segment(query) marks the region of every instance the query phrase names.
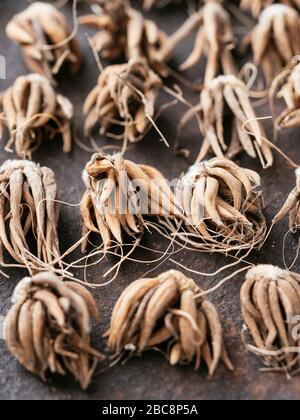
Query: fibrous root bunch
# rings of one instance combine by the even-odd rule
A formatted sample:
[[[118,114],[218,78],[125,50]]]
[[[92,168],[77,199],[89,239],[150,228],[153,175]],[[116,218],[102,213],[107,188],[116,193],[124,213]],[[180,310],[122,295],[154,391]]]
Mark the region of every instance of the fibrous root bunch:
[[[257,247],[263,242],[267,230],[265,218],[262,211],[262,195],[260,187],[260,178],[257,173],[248,169],[241,168],[231,161],[226,159],[215,158],[209,161],[195,164],[179,182],[177,194],[178,201],[182,206],[188,222],[185,232],[178,232],[176,237],[191,246],[206,252],[219,252],[223,253],[234,252],[238,253],[243,250],[248,250]]]
[[[275,0],[241,0],[240,6],[242,10],[250,11],[253,17],[258,17],[263,10],[264,9],[274,3],[281,3],[291,7],[300,7],[300,0],[283,0],[279,1]]]
[[[248,273],[246,279],[241,291],[241,300],[244,319],[255,346],[248,344],[247,349],[261,357],[266,367],[272,370],[284,372],[288,374],[292,374],[299,370],[300,366],[299,351],[300,340],[297,326],[300,310],[300,276],[295,273],[283,270],[277,267],[262,265],[253,268]]]
[[[280,73],[273,82],[270,92],[270,97],[271,105],[273,106],[275,97],[285,100],[286,107],[276,119],[275,122],[275,127],[279,130],[287,128],[296,127],[300,125],[300,67],[299,60],[289,66]]]
[[[121,131],[120,139],[125,138],[131,142],[136,142],[142,139],[148,130],[150,122],[155,116],[155,105],[162,83],[161,79],[150,69],[145,61],[141,60],[119,65],[108,66],[100,75],[97,86],[91,91],[86,100],[84,106],[84,112],[86,116],[85,127],[85,136],[90,138],[95,127],[100,126],[100,132],[110,137],[118,138],[118,133]]]
[[[0,168],[0,264],[6,266],[4,259],[4,251],[6,251],[16,263],[27,268],[31,272],[35,272],[53,265],[60,256],[57,228],[58,220],[58,207],[55,201],[57,197],[57,187],[54,173],[48,168],[39,166],[32,162],[26,161],[7,161]]]
[[[291,7],[281,4],[276,4],[268,7],[261,13],[258,24],[253,30],[250,36],[250,41],[252,45],[252,49],[254,54],[254,63],[262,68],[266,83],[269,87],[274,79],[290,61],[295,56],[300,54],[300,17],[298,11]]]
[[[87,165],[83,174],[83,178],[87,188],[81,204],[81,211],[83,222],[83,250],[87,250],[89,233],[95,233],[100,235],[103,242],[104,250],[107,251],[115,243],[122,247],[124,234],[139,240],[143,234],[146,224],[144,215],[172,217],[181,211],[176,205],[174,196],[169,186],[160,172],[151,166],[137,164],[125,159],[120,155],[107,156],[100,154],[95,154]]]
[[[188,111],[181,121],[181,130],[194,115],[195,112],[199,112],[201,124],[201,131],[204,137],[203,144],[198,158],[199,162],[206,158],[211,152],[218,157],[222,157],[233,158],[243,150],[250,156],[254,158],[259,158],[264,167],[270,167],[273,163],[273,157],[271,149],[266,138],[264,129],[258,120],[251,103],[249,90],[245,84],[237,77],[232,75],[218,77],[205,85],[201,93],[200,102],[198,106],[192,112]],[[231,116],[230,146],[226,140],[226,134],[225,117]]]
[[[288,197],[283,207],[278,213],[273,220],[274,225],[279,222],[287,216],[289,216],[289,224],[291,231],[295,233],[300,231],[300,168],[296,170],[296,185]]]
[[[82,286],[73,282],[65,282],[51,273],[42,273],[30,278],[26,278],[20,282],[15,291],[12,301],[13,305],[8,314],[5,321],[5,337],[7,345],[10,351],[25,368],[45,381],[49,373],[61,375],[72,374],[84,390],[90,383],[98,361],[104,357],[91,347],[90,339],[91,323],[91,318],[99,319],[96,304],[91,294]]]
[[[46,76],[49,80],[53,81],[53,77],[57,75],[64,64],[68,64],[70,69],[73,74],[77,73],[79,69],[81,61],[81,55],[77,41],[70,33],[67,22],[63,14],[56,9],[56,7],[50,4],[41,2],[35,2],[26,9],[15,16],[7,25],[6,32],[9,38],[21,45],[25,61],[28,68],[32,71]]]
[[[54,138],[58,133],[62,136],[63,142],[63,149],[65,153],[70,152],[72,140],[71,123],[73,116],[73,106],[67,98],[55,92],[49,81],[44,77],[37,74],[31,74],[17,78],[13,85],[0,95],[0,137],[2,139],[5,125],[8,128],[10,139],[5,148],[9,151],[13,145],[17,154],[21,157],[31,158],[32,154],[39,146],[42,141],[49,138]]]
[[[112,314],[111,327],[108,333],[108,348],[118,356],[126,351],[136,354],[141,354],[148,349],[164,346],[167,347],[169,362],[173,365],[195,361],[196,369],[200,368],[202,361],[208,366],[209,375],[213,376],[221,360],[232,371],[233,367],[227,354],[224,343],[221,323],[216,309],[206,298],[196,296],[201,291],[193,281],[177,271],[169,271],[155,278],[137,280],[126,289],[119,299]]]

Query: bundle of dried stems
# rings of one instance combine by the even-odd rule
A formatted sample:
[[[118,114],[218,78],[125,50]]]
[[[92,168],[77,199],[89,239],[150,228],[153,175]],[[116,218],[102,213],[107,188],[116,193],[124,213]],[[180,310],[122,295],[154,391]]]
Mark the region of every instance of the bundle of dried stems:
[[[100,133],[115,139],[125,139],[131,142],[136,142],[142,139],[150,127],[150,122],[155,118],[155,105],[162,83],[161,79],[152,71],[144,60],[130,62],[126,64],[108,66],[99,77],[97,86],[91,91],[86,100],[84,106],[84,114],[86,115],[85,128],[85,137],[91,137],[94,129],[100,125]]]
[[[232,159],[243,150],[252,158],[259,158],[264,168],[272,166],[273,162],[273,155],[263,127],[257,118],[251,103],[249,90],[245,84],[237,77],[232,75],[218,77],[205,85],[201,93],[199,105],[186,113],[181,122],[181,129],[194,117],[195,112],[199,113],[201,124],[201,131],[204,137],[203,144],[197,161],[203,161],[211,152],[218,157],[225,157]],[[230,140],[229,147],[226,140],[226,127],[224,123],[231,119],[231,129],[227,136]]]
[[[299,370],[300,366],[299,351],[299,347],[300,343],[297,324],[300,311],[300,276],[295,273],[283,270],[277,267],[261,265],[253,268],[247,273],[246,281],[243,286],[241,292],[241,300],[243,313],[245,322],[255,345],[247,345],[248,350],[261,357],[265,366],[273,371],[281,371],[288,374],[292,374]]]
[[[57,188],[54,173],[48,168],[39,166],[32,162],[26,161],[6,161],[0,168],[0,263],[3,267],[8,266],[4,260],[4,251],[6,251],[16,263],[26,268],[32,273],[53,266],[60,256],[57,228],[59,210],[55,201],[57,197]]]
[[[288,197],[285,203],[282,208],[278,213],[273,220],[273,223],[276,224],[282,220],[287,216],[289,216],[289,222],[290,230],[295,233],[300,231],[300,167],[296,171],[296,185]]]
[[[167,62],[170,58],[176,46],[187,37],[198,24],[199,20],[199,15],[195,14],[188,19],[172,36],[168,36],[162,31],[157,26],[152,20],[145,19],[141,13],[131,7],[128,1],[120,0],[115,0],[107,2],[102,0],[98,13],[86,16],[80,18],[80,23],[98,28],[99,32],[93,37],[93,43],[96,50],[105,58],[112,60],[116,60],[125,59],[126,61],[135,60],[146,59],[152,69],[161,76],[168,76]]]
[[[202,251],[227,253],[232,252],[238,253],[259,247],[265,238],[267,230],[266,221],[262,211],[262,194],[260,188],[260,178],[257,173],[248,169],[241,168],[230,160],[218,158],[196,164],[190,168],[186,175],[182,177],[178,185],[177,196],[178,201],[182,206],[188,222],[184,231],[177,232],[176,237],[186,244]]]
[[[206,84],[220,74],[235,74],[237,70],[232,53],[232,51],[236,44],[236,40],[233,33],[230,16],[225,9],[219,0],[208,0],[201,10],[199,14],[201,18],[199,22],[200,28],[196,38],[194,49],[185,62],[182,64],[181,69],[186,70],[197,64],[204,53],[207,57],[207,61],[204,80]]]
[[[95,154],[87,165],[83,174],[83,178],[87,188],[81,204],[81,211],[83,222],[83,252],[88,248],[88,237],[90,233],[95,233],[101,236],[105,253],[114,243],[122,247],[124,234],[134,238],[135,245],[139,242],[146,226],[144,215],[174,217],[177,213],[181,214],[180,210],[176,205],[174,196],[162,173],[150,166],[137,164],[125,159],[120,155],[106,156],[102,154]]]
[[[213,376],[221,360],[230,370],[234,369],[225,348],[221,324],[217,310],[206,298],[198,296],[201,291],[194,281],[186,277],[178,271],[169,271],[155,278],[138,280],[133,283],[123,292],[114,309],[111,321],[111,327],[107,335],[109,349],[117,355],[121,355],[125,350],[135,354],[141,354],[148,349],[159,347],[163,345],[167,346],[168,358],[172,366],[180,363],[190,363],[195,360],[196,369],[200,368],[202,361],[208,366],[209,376]]]
[[[88,387],[99,360],[103,359],[102,355],[91,347],[90,339],[91,323],[91,317],[99,320],[96,304],[92,296],[87,289],[77,283],[71,282],[65,282],[51,273],[42,273],[30,278],[26,278],[19,283],[15,290],[12,301],[13,305],[8,314],[5,321],[5,336],[7,345],[10,351],[25,368],[45,381],[48,373],[61,375],[72,374],[84,390]]]
[[[68,154],[71,150],[72,137],[71,128],[71,121],[73,117],[73,104],[65,97],[56,93],[48,80],[43,76],[36,74],[31,74],[19,77],[10,88],[0,94],[0,139],[2,139],[5,127],[7,127],[9,132],[10,138],[6,146],[6,151],[10,151],[13,145],[19,157],[31,159],[32,153],[39,148],[41,142],[45,139],[51,139],[56,137],[58,133],[62,136],[63,142],[63,151]]]
[[[286,107],[276,119],[275,122],[275,128],[279,130],[287,128],[296,127],[300,125],[300,65],[299,61],[295,61],[278,75],[273,82],[270,91],[270,100],[271,108],[274,109],[274,101],[276,97],[285,100]]]
[[[265,80],[269,87],[274,79],[290,61],[296,55],[300,54],[300,15],[294,8],[281,4],[275,4],[268,7],[261,13],[258,23],[249,36],[245,41],[251,43],[254,56],[254,63],[262,68]]]
[[[293,7],[300,7],[300,0],[279,0],[281,1],[273,0],[241,0],[240,6],[242,10],[249,11],[250,11],[253,17],[258,17],[263,10],[264,9],[274,3],[280,3]]]
[[[53,82],[53,77],[59,73],[64,64],[67,64],[72,74],[76,74],[79,69],[81,61],[81,53],[76,38],[70,34],[67,22],[63,14],[57,10],[54,5],[41,2],[35,2],[26,9],[15,16],[7,25],[6,32],[9,38],[21,45],[26,65],[32,71],[43,75]]]

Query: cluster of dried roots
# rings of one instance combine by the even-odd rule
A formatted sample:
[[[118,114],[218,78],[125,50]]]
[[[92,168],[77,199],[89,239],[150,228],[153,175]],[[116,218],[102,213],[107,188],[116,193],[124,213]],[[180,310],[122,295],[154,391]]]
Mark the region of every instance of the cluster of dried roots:
[[[297,6],[295,7],[300,7],[300,0],[279,0],[281,1],[273,0],[241,0],[240,6],[242,10],[249,11],[250,11],[253,17],[258,17],[263,10],[264,9],[274,3],[281,3],[289,6],[292,7]]]
[[[257,173],[248,169],[241,168],[230,160],[219,158],[215,158],[209,161],[195,164],[181,179],[178,186],[177,196],[178,202],[182,205],[187,221],[186,231],[177,233],[176,237],[191,246],[203,251],[229,253],[252,249],[261,245],[265,237],[267,229],[265,218],[262,211],[262,194],[260,188],[260,178]]]
[[[275,224],[281,221],[287,216],[289,216],[289,224],[291,232],[299,232],[300,228],[300,168],[296,170],[296,185],[288,197],[283,207],[278,213],[273,220],[274,225]]]
[[[232,29],[230,16],[218,0],[211,0],[206,3],[200,12],[200,28],[196,38],[194,49],[185,62],[182,64],[181,69],[185,70],[195,65],[199,61],[204,53],[207,57],[207,61],[205,75],[205,82],[209,82],[219,74],[236,74],[236,68],[232,54],[232,50],[235,46],[236,42]]]
[[[123,139],[124,137],[131,142],[136,142],[142,139],[149,128],[150,121],[155,117],[155,105],[162,83],[161,79],[149,68],[147,63],[143,60],[138,60],[127,64],[113,65],[107,67],[100,75],[97,86],[91,91],[86,100],[84,106],[84,114],[86,115],[85,128],[85,137],[91,137],[94,129],[100,125],[100,133],[110,137]]]
[[[281,4],[276,4],[268,7],[261,13],[258,23],[251,33],[249,38],[251,43],[254,56],[254,63],[262,69],[266,83],[269,87],[274,79],[290,61],[296,55],[300,54],[300,16],[297,10],[291,7]]]
[[[58,74],[64,64],[67,64],[73,74],[77,73],[79,69],[81,61],[81,56],[77,40],[71,36],[66,19],[63,14],[56,9],[53,5],[41,2],[35,2],[26,9],[15,16],[7,25],[6,32],[9,38],[21,45],[26,65],[32,71],[46,76],[49,80],[53,81],[53,77]]]
[[[95,233],[101,236],[105,252],[115,243],[122,247],[124,234],[134,238],[136,244],[144,233],[145,226],[144,215],[170,217],[180,211],[176,206],[175,199],[169,186],[160,172],[151,166],[137,164],[125,159],[120,155],[106,156],[102,154],[95,154],[87,165],[83,174],[83,178],[87,188],[81,204],[81,211],[83,222],[83,251],[87,250],[89,233]]]
[[[91,318],[99,319],[96,303],[87,289],[77,283],[71,282],[65,282],[51,273],[42,273],[30,278],[26,278],[20,282],[16,289],[12,300],[13,304],[5,320],[5,336],[7,345],[10,351],[25,368],[45,381],[48,373],[63,375],[72,374],[84,390],[88,387],[98,362],[103,356],[93,349],[90,342]]]
[[[300,65],[298,61],[293,63],[281,72],[275,79],[272,84],[270,92],[270,97],[271,107],[273,108],[275,97],[285,100],[286,107],[276,119],[275,122],[275,127],[279,130],[287,128],[296,127],[300,125]]]
[[[146,59],[152,69],[161,76],[168,76],[168,71],[166,64],[172,54],[174,49],[182,40],[186,38],[197,25],[200,17],[196,14],[187,20],[187,21],[179,30],[169,37],[162,31],[157,26],[152,20],[145,19],[141,13],[131,7],[127,1],[121,0],[115,0],[107,2],[103,0],[99,9],[98,14],[89,15],[80,18],[80,23],[95,27],[100,30],[93,38],[93,43],[95,48],[103,57],[113,61],[125,59],[126,61],[135,60]]]
[[[166,346],[169,360],[172,365],[195,362],[196,368],[199,369],[203,360],[208,367],[209,375],[213,376],[221,360],[232,371],[233,367],[225,348],[221,323],[216,308],[206,298],[196,296],[201,291],[193,281],[177,271],[169,271],[155,278],[138,280],[133,283],[123,292],[116,305],[112,314],[111,327],[107,335],[109,349],[117,355],[121,355],[125,350],[135,354],[141,354],[148,349]]]
[[[18,156],[22,157],[31,158],[33,152],[39,147],[41,142],[45,139],[56,137],[58,133],[62,136],[63,142],[63,149],[65,153],[70,152],[72,140],[71,123],[73,116],[73,106],[67,98],[55,92],[49,81],[45,77],[38,74],[31,74],[19,77],[10,88],[0,94],[0,139],[2,139],[4,132],[4,128],[7,127],[10,137],[9,141],[6,146],[6,150],[10,151],[13,146]]]
[[[244,319],[255,346],[247,345],[248,349],[261,357],[266,367],[276,371],[282,371],[288,374],[292,374],[300,369],[299,348],[300,342],[297,329],[297,324],[300,311],[300,276],[295,273],[283,270],[277,267],[261,265],[253,268],[248,273],[244,284],[241,291],[241,300]]]
[[[257,118],[254,110],[251,104],[249,90],[245,84],[234,75],[229,75],[218,77],[205,85],[201,93],[200,104],[191,111],[188,111],[182,120],[181,127],[185,126],[189,120],[193,118],[195,112],[199,112],[201,123],[201,130],[204,137],[203,143],[198,160],[202,162],[211,152],[218,157],[225,157],[232,159],[243,150],[251,157],[256,158],[258,157],[264,168],[272,166],[273,162],[273,157],[271,149],[266,138],[264,130]],[[225,117],[231,119],[231,131],[229,135],[230,141],[229,148],[226,139]]]
[[[25,161],[6,161],[0,168],[0,265],[5,266],[4,250],[6,251],[16,263],[27,268],[31,273],[53,266],[60,256],[57,228],[59,211],[56,203],[57,195],[57,187],[54,173],[48,168],[39,166],[33,162]]]

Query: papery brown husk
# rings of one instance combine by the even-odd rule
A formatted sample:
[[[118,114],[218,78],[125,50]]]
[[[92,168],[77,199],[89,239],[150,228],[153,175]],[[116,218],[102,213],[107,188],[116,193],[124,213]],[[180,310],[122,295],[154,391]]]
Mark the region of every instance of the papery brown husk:
[[[182,119],[180,126],[180,131],[196,114],[200,116],[201,127],[201,131],[204,137],[202,147],[197,160],[201,161],[212,153],[218,157],[225,157],[231,159],[237,156],[243,149],[250,157],[259,159],[264,168],[272,167],[273,161],[273,156],[271,148],[266,138],[265,130],[257,117],[251,103],[249,90],[245,84],[237,77],[233,75],[225,75],[216,78],[204,85],[200,98],[200,103],[191,110],[188,111]],[[225,118],[231,121],[231,130],[228,136],[226,135]]]
[[[10,161],[5,162],[0,168],[0,265],[5,266],[5,253],[9,254],[16,264],[28,269],[31,273],[44,270],[46,266],[53,268],[60,257],[58,234],[57,230],[59,211],[57,203],[57,187],[54,173],[49,168],[40,166],[30,161]]]
[[[281,99],[286,103],[286,107],[275,120],[275,129],[280,130],[287,128],[298,127],[300,124],[300,65],[298,60],[294,60],[291,64],[284,69],[273,81],[270,91],[270,104],[272,109],[274,109],[274,102],[276,98]]]
[[[16,288],[12,300],[13,304],[5,320],[5,335],[6,343],[10,351],[27,370],[45,381],[50,373],[60,375],[72,374],[84,390],[88,387],[99,360],[104,359],[101,354],[92,348],[90,335],[91,329],[91,319],[94,318],[99,321],[98,313],[95,301],[87,289],[77,283],[71,282],[64,282],[52,273],[40,273],[31,278],[25,278]]]
[[[254,28],[249,36],[245,39],[245,43],[249,42],[252,47],[254,58],[254,64],[261,68],[264,76],[266,85],[269,87],[272,83],[274,79],[290,61],[295,56],[300,54],[300,16],[297,10],[291,7],[281,4],[275,4],[266,8],[260,15],[258,24]]]
[[[72,142],[72,129],[73,107],[72,103],[65,97],[57,93],[45,77],[37,74],[30,74],[25,76],[21,76],[17,78],[13,85],[0,95],[0,139],[2,139],[4,132],[4,128],[7,127],[10,137],[5,149],[10,152],[13,147],[19,157],[31,159],[33,152],[39,148],[41,142],[51,140],[59,135],[63,138],[63,151],[68,154],[71,150]]]
[[[100,127],[100,133],[109,137],[124,139],[124,137],[130,142],[139,142],[149,130],[150,122],[155,116],[155,106],[162,84],[160,77],[155,74],[144,60],[139,60],[125,64],[109,66],[100,74],[97,86],[91,91],[86,100],[84,106],[84,113],[86,117],[84,130],[86,137],[91,137],[95,128]],[[120,131],[121,135],[117,136]]]
[[[81,62],[81,55],[78,42],[75,37],[71,37],[71,33],[64,15],[53,5],[41,2],[35,2],[26,9],[13,17],[6,27],[6,32],[9,38],[21,45],[24,59],[27,66],[31,71],[43,75],[53,82],[55,77],[60,71],[63,66],[67,65],[72,74],[77,74],[79,70]]]
[[[300,352],[300,341],[297,326],[300,310],[300,277],[298,274],[269,265],[262,265],[250,269],[246,276],[246,280],[241,291],[241,301],[245,324],[254,344],[250,343],[246,345],[247,349],[261,358],[265,366],[272,371],[276,371],[291,375],[299,371],[300,365],[299,350]]]
[[[267,226],[263,211],[262,195],[259,175],[255,172],[241,167],[227,159],[216,158],[196,164],[179,180],[176,198],[183,208],[184,214],[188,221],[186,225],[182,225],[178,232],[178,225],[168,224],[177,241],[185,243],[187,247],[207,252],[228,253],[240,254],[259,247],[264,241],[267,231]]]
[[[138,164],[125,159],[119,154],[109,156],[99,153],[94,155],[87,165],[83,174],[83,179],[87,188],[81,204],[81,212],[83,223],[83,251],[87,250],[89,242],[88,238],[91,233],[99,234],[103,242],[104,252],[108,251],[113,244],[117,244],[122,247],[125,235],[132,238],[135,244],[142,237],[147,224],[144,218],[153,216],[168,217],[182,217],[181,209],[177,206],[174,194],[162,174],[156,169],[150,166]]]
[[[193,281],[177,271],[171,270],[157,277],[148,279],[140,279],[131,284],[123,293],[116,304],[111,318],[111,327],[106,335],[108,340],[108,348],[118,357],[127,351],[134,355],[140,355],[147,350],[153,348],[163,349],[167,346],[167,356],[171,365],[194,363],[197,370],[203,363],[208,366],[209,373],[212,377],[221,361],[232,371],[233,366],[226,351],[223,338],[222,326],[216,308],[204,297],[196,296],[202,291]]]

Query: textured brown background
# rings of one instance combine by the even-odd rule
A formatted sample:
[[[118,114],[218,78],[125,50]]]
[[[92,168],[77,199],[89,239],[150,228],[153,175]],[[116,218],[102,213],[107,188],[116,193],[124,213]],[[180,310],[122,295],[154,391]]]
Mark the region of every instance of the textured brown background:
[[[298,399],[300,391],[299,377],[290,382],[284,377],[274,374],[266,374],[259,371],[260,363],[251,355],[245,354],[240,338],[242,323],[239,300],[239,291],[244,277],[238,276],[211,297],[219,309],[224,326],[226,341],[236,367],[235,373],[229,373],[221,366],[213,380],[208,380],[204,369],[198,372],[187,366],[172,368],[162,356],[153,352],[127,362],[125,366],[120,365],[104,372],[99,369],[90,390],[86,393],[81,391],[78,385],[67,379],[53,379],[52,385],[45,385],[22,369],[6,349],[4,341],[0,340],[0,399],[197,399]],[[80,173],[91,155],[75,146],[71,156],[63,156],[59,141],[43,145],[42,149],[34,156],[36,161],[53,169],[57,176],[60,198],[70,203],[79,203],[84,189]],[[131,281],[143,275],[150,269],[154,269],[153,274],[175,267],[169,261],[160,266],[125,263],[117,280],[112,285],[94,291],[102,314],[102,323],[95,327],[93,338],[96,346],[102,347],[101,334],[106,330],[112,308],[118,296]],[[274,167],[267,171],[262,171],[258,163],[241,156],[239,163],[260,171],[262,176],[267,217],[269,221],[278,209],[294,183],[294,175],[283,159],[277,156]],[[169,178],[178,177],[188,166],[188,162],[175,156],[172,150],[159,143],[156,132],[151,132],[145,140],[129,150],[128,156],[139,162],[155,165]],[[59,90],[71,98],[75,106],[76,121],[81,137],[82,116],[81,109],[84,98],[96,82],[97,70],[85,36],[86,29],[80,28],[80,38],[85,57],[85,64],[79,76],[73,80],[67,77],[60,81]],[[18,47],[7,40],[4,27],[13,14],[23,9],[28,3],[24,0],[0,0],[0,54],[7,58],[7,80],[0,82],[1,91],[12,83],[16,77],[26,72]],[[282,240],[288,226],[284,223],[274,229],[268,241],[262,250],[253,254],[251,260],[258,263],[272,263],[282,266]],[[76,240],[80,238],[80,222],[79,209],[63,206],[61,210],[60,234],[63,251]],[[188,252],[182,252],[174,257],[188,267],[205,272],[213,272],[227,261],[221,257]],[[178,7],[174,9],[155,10],[150,15],[170,34],[185,19],[185,8]],[[0,279],[0,315],[4,317],[9,307],[13,288],[25,273],[10,271],[10,279]],[[165,113],[158,123],[172,146],[176,131],[176,125],[184,109],[180,106]],[[295,160],[299,162],[299,129],[280,135],[279,146]],[[193,123],[185,132],[183,138],[184,143],[192,152],[190,164],[196,156],[202,141]],[[168,244],[155,236],[145,236],[144,245],[164,251]],[[88,277],[92,282],[101,282],[104,271],[112,263],[89,270]],[[216,284],[222,277],[204,278],[194,275],[194,279],[205,289]],[[175,64],[181,61],[192,44],[192,38],[176,52]],[[137,250],[136,258],[152,260],[158,255]],[[2,142],[0,154],[0,164],[13,156],[4,152]],[[189,74],[195,80],[201,80],[201,67]],[[295,243],[291,240],[288,244],[288,253],[295,252]],[[195,103],[198,95],[186,91],[187,97]],[[66,6],[66,12],[71,23],[71,8]],[[261,115],[268,115],[268,109],[261,109]],[[99,145],[107,144],[106,139],[99,139]],[[300,266],[298,261],[294,269],[299,272]],[[81,5],[79,12],[85,11]],[[170,100],[166,96],[162,101]],[[241,25],[237,24],[238,33]]]

